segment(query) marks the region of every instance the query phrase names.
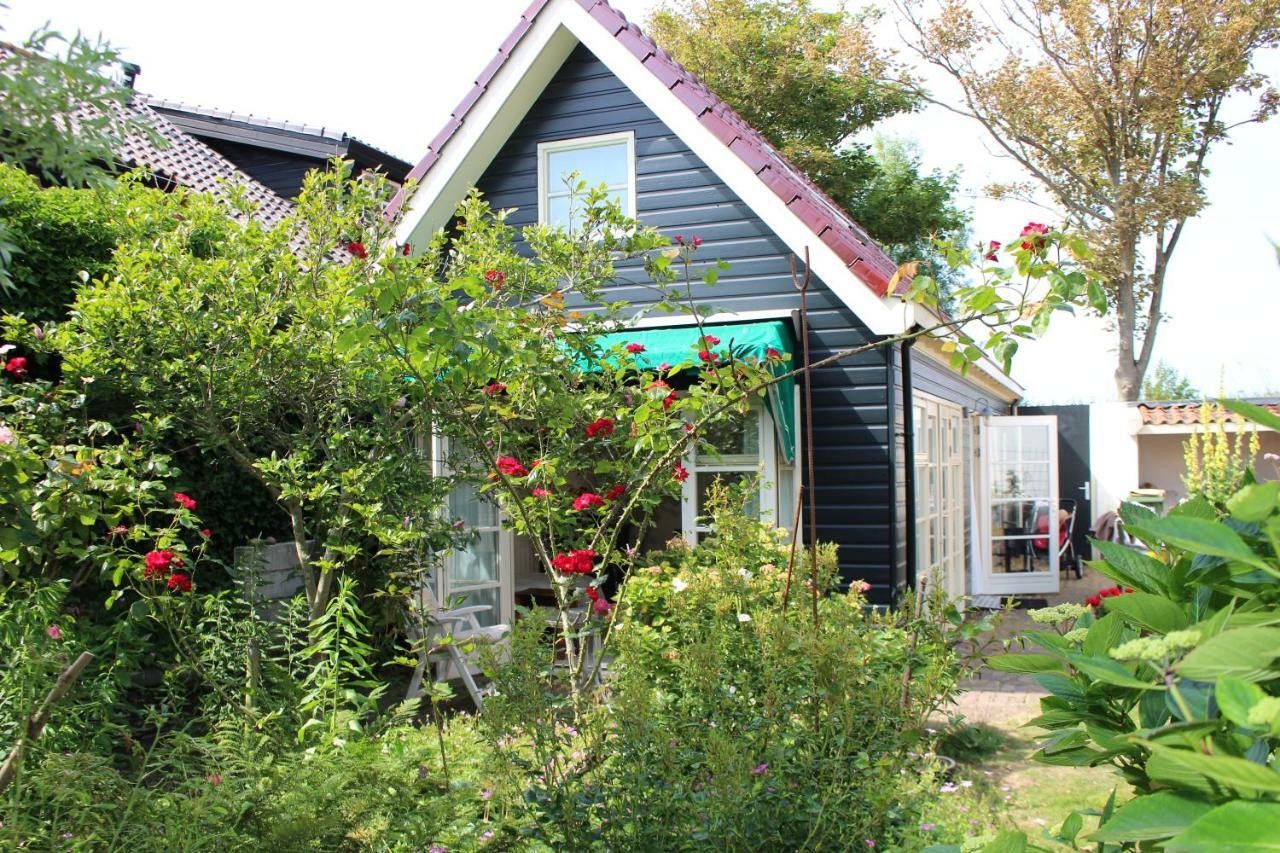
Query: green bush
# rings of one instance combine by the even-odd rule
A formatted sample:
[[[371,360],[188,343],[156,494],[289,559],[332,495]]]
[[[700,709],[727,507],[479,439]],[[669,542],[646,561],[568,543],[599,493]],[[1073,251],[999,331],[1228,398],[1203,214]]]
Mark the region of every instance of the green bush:
[[[1094,543],[1102,557],[1091,565],[1123,590],[1088,602],[1094,606],[1066,604],[1031,614],[1047,629],[1026,632],[1022,639],[1038,648],[1037,653],[997,657],[991,665],[1005,671],[1030,672],[1051,695],[1041,701],[1042,714],[1031,723],[1050,730],[1036,756],[1038,761],[1065,766],[1112,765],[1136,796],[1116,808],[1115,795],[1102,811],[1100,829],[1086,837],[1090,842],[1174,851],[1219,849],[1230,840],[1239,849],[1272,849],[1280,843],[1280,769],[1276,751],[1280,729],[1280,482],[1248,482],[1220,507],[1203,496],[1191,498],[1162,517],[1138,505],[1125,504],[1120,512],[1127,530],[1147,547],[1145,552],[1106,542]],[[1227,403],[1228,407],[1271,429],[1280,429],[1280,418],[1249,404]],[[1057,834],[1071,840],[1082,830],[1081,811],[1069,817]]]

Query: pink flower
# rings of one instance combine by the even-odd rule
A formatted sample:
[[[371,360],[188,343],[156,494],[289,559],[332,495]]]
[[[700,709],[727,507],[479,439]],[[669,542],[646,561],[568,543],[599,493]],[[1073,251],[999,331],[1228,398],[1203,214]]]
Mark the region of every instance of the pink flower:
[[[627,343],[625,348],[628,353],[637,354],[645,352],[646,346],[637,342]]]
[[[662,373],[667,373],[672,369],[672,365],[667,362],[663,362],[657,366],[658,371]]]
[[[615,423],[613,419],[605,417],[597,419],[587,426],[586,431],[586,435],[590,438],[594,438],[601,434],[607,436],[613,434],[615,427]]]
[[[683,483],[688,479],[689,473],[687,469],[680,463],[676,463],[673,469],[673,477],[679,482]]]
[[[57,625],[51,625],[47,627],[46,632],[51,639],[58,640],[62,639],[62,633]]]
[[[197,505],[196,501],[184,493],[180,492],[174,492],[173,497],[174,501],[189,511],[194,511]]]
[[[719,345],[721,342],[719,338],[713,335],[705,335],[702,340],[705,347],[709,347]]]
[[[616,605],[601,594],[596,587],[592,586],[587,588],[587,593],[588,597],[592,602],[592,611],[597,615],[602,616],[606,616],[614,609]]]
[[[551,490],[540,486],[533,489],[531,495],[536,498],[545,498],[551,496],[552,494]]]
[[[406,242],[401,248],[402,255],[406,257],[410,256],[412,251],[412,247],[410,243]]]
[[[691,240],[691,244],[694,248],[698,248],[702,244],[702,240],[696,235],[694,235]]]
[[[481,799],[487,801],[491,798],[493,793],[492,789],[484,789],[480,795]]]
[[[528,470],[513,457],[499,457],[496,461],[496,465],[499,471],[503,474],[510,477],[524,477],[528,475]]]
[[[0,445],[11,445],[16,444],[17,439],[15,433],[8,427],[0,424]]]
[[[222,784],[222,778],[220,774],[216,773],[212,773],[207,776],[206,779],[209,784],[216,787]]]
[[[599,494],[590,492],[582,492],[574,501],[572,506],[575,511],[579,511],[591,508],[603,506],[604,500]]]

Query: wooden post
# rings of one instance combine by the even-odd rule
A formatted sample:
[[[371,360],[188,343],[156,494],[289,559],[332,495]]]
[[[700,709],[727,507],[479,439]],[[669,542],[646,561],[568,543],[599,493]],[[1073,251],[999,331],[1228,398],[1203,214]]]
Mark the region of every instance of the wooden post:
[[[85,651],[59,676],[54,686],[40,706],[28,719],[25,733],[21,735],[0,769],[0,792],[4,791],[15,779],[23,756],[26,744],[39,738],[48,722],[52,707],[70,688],[82,672],[95,657],[92,653]]]

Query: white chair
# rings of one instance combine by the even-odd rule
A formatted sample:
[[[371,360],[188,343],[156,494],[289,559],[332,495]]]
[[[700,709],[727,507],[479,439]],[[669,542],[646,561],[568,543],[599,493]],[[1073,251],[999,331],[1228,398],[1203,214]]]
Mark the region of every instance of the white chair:
[[[435,662],[435,681],[448,681],[451,668],[456,671],[469,693],[478,712],[483,710],[483,698],[493,692],[492,684],[479,688],[473,677],[469,658],[474,658],[476,649],[465,651],[463,646],[494,645],[503,643],[511,628],[505,624],[482,626],[479,622],[477,615],[493,610],[491,605],[471,605],[448,610],[442,609],[432,591],[424,587],[420,589],[414,603],[427,624],[427,636],[422,638],[419,623],[411,619],[409,633],[412,640],[419,646],[418,660],[406,693],[406,700],[415,699],[419,694],[428,663]],[[436,641],[449,638],[449,643]]]

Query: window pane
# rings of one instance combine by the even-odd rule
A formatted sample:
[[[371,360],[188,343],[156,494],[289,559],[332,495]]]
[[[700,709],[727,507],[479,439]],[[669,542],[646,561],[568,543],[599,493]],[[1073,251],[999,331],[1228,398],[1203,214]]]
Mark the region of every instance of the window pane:
[[[456,586],[471,583],[497,581],[499,577],[498,560],[498,545],[499,533],[495,531],[486,531],[479,534],[477,539],[464,550],[455,552],[452,565],[451,585]]]
[[[759,456],[759,410],[751,408],[745,417],[736,416],[720,421],[705,430],[706,441],[718,451],[718,455],[699,451],[698,462],[708,462],[713,464],[718,461],[727,461],[726,457],[733,457],[735,462],[739,458],[754,462]]]
[[[697,494],[696,512],[700,520],[706,513],[706,504],[711,485],[718,480],[725,486],[735,486],[756,475],[752,472],[703,472],[695,475]],[[757,492],[747,506],[748,513],[752,515],[759,515],[759,500]]]
[[[482,627],[487,627],[498,623],[500,617],[499,606],[499,599],[500,589],[495,587],[458,591],[456,595],[462,597],[461,606],[488,605],[491,609],[474,614]]]
[[[580,199],[568,196],[548,198],[547,211],[547,220],[545,224],[565,228],[570,228],[575,224],[581,225],[580,221],[576,223],[571,222],[571,212],[581,207]],[[582,219],[579,213],[578,220]]]
[[[488,500],[477,495],[473,486],[465,483],[456,487],[449,497],[450,509],[453,516],[462,520],[467,529],[482,528],[495,528],[499,525],[497,508]]]
[[[626,141],[609,144],[551,152],[547,158],[547,190],[552,193],[565,191],[567,177],[576,171],[589,190],[603,184],[611,187],[628,185],[629,172],[627,156],[628,147]]]

